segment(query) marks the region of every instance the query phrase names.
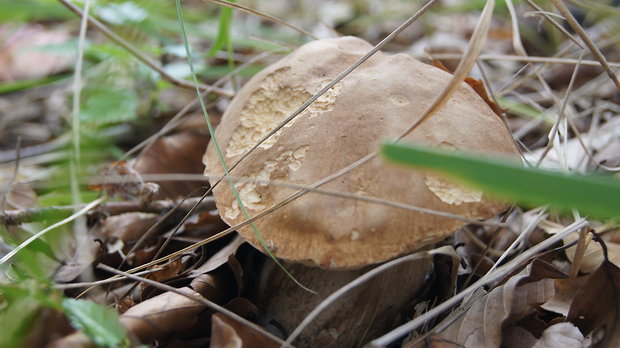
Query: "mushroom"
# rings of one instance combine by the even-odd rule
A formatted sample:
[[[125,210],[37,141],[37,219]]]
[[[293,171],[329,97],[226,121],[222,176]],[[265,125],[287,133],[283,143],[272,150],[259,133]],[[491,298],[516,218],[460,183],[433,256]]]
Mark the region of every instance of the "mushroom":
[[[235,184],[243,204],[252,217],[297,192],[292,188],[265,184],[265,180],[278,180],[300,185],[309,185],[341,169],[377,149],[381,140],[395,138],[417,120],[451,78],[449,73],[418,61],[406,54],[389,54],[378,52],[309,106],[306,110],[263,143],[236,167],[232,176],[256,178],[254,182],[240,182]],[[259,232],[276,257],[328,269],[354,269],[388,260],[444,238],[454,232],[464,222],[445,217],[310,192],[255,222]],[[304,45],[251,78],[237,94],[224,114],[216,133],[225,161],[229,167],[279,123],[348,66],[373,47],[357,37],[315,40]],[[471,218],[490,218],[505,208],[505,204],[488,198],[483,193],[457,185],[436,174],[396,167],[376,158],[323,186],[324,189],[396,201]],[[503,122],[469,86],[463,83],[443,108],[401,141],[488,154],[517,157],[518,152],[510,133]],[[234,225],[245,220],[229,185],[222,183],[213,189],[217,207],[224,222]],[[215,149],[211,143],[203,159],[212,183],[224,174]],[[244,227],[238,232],[257,249],[263,249],[252,228]]]

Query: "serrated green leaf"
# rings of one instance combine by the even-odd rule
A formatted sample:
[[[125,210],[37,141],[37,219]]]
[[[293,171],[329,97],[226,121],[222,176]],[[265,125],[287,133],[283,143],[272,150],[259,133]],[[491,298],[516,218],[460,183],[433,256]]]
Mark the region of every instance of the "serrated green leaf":
[[[516,163],[507,162],[502,160],[477,157],[467,154],[450,152],[409,145],[387,143],[382,146],[381,151],[384,157],[394,162],[426,169],[437,170],[495,195],[527,205],[542,205],[547,204],[566,211],[577,209],[583,213],[600,218],[620,218],[620,182],[606,177],[596,176],[571,175],[524,167]]]
[[[100,88],[89,90],[88,97],[82,109],[80,118],[83,122],[98,125],[104,125],[134,120],[137,116],[138,100],[138,96],[134,90]]]
[[[62,303],[63,310],[69,318],[73,326],[78,329],[82,329],[87,336],[98,346],[113,347],[120,347],[126,340],[126,335],[123,326],[120,324],[118,314],[112,309],[95,303],[90,301],[71,299],[64,299]]]

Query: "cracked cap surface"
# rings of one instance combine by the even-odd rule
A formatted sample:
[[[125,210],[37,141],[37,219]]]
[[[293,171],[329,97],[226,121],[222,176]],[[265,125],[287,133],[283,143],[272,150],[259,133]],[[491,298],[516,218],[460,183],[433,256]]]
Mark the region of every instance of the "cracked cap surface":
[[[232,176],[281,181],[301,185],[309,185],[343,168],[377,149],[382,140],[395,138],[417,120],[447,84],[451,76],[444,71],[420,62],[405,54],[387,54],[377,52],[251,154],[232,172]],[[446,237],[462,225],[462,221],[365,202],[310,192],[254,223],[276,257],[332,269],[350,269],[390,259]],[[228,107],[216,131],[216,136],[229,167],[266,134],[336,76],[373,47],[368,42],[352,37],[311,41],[254,76],[237,94]],[[386,199],[474,218],[490,218],[505,208],[505,204],[489,199],[482,193],[451,183],[438,175],[393,166],[377,158],[322,186],[324,189]],[[469,86],[463,84],[441,110],[401,141],[518,158],[518,152],[510,134],[501,120]],[[256,182],[236,183],[242,202],[252,217],[295,193],[295,189]],[[225,222],[233,226],[245,220],[228,183],[224,181],[214,189],[217,207]],[[203,158],[212,183],[224,174],[212,142]],[[253,230],[248,225],[238,232],[259,250],[263,249]]]

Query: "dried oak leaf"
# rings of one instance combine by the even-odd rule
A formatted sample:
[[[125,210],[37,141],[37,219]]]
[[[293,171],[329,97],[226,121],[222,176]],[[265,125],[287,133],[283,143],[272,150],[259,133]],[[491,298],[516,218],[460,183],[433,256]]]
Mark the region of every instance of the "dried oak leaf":
[[[604,335],[602,341],[597,345],[600,347],[620,347],[620,269],[615,265],[608,261],[604,261],[596,271],[592,273],[587,283],[576,293],[575,298],[572,303],[567,317],[567,321],[571,322],[580,329],[583,334],[587,335],[598,329],[602,329]]]
[[[572,303],[578,291],[588,282],[590,275],[580,277],[563,279],[555,279],[554,284],[555,290],[552,298],[541,306],[543,309],[560,314],[565,317],[568,315]]]
[[[239,236],[236,236],[229,244],[223,247],[200,266],[190,272],[193,277],[210,272],[229,262],[230,257],[234,255],[242,244],[245,243],[245,240]]]
[[[173,333],[191,328],[197,323],[200,313],[206,309],[206,305],[174,292],[166,292],[142,302],[129,309],[121,316],[120,320],[126,330],[139,338],[141,342],[148,342],[154,340],[160,340]],[[195,279],[192,283],[193,288],[185,287],[178,290],[190,296],[200,295],[217,303],[221,302],[223,297],[219,279],[213,276],[205,274]]]
[[[531,348],[552,348],[556,347],[571,348],[580,348],[584,347],[584,337],[577,327],[576,327],[571,323],[567,323],[558,323],[549,327],[545,330],[540,338]]]
[[[181,331],[190,328],[195,324],[199,314],[206,309],[205,305],[173,292],[167,292],[140,303],[126,311],[121,317],[120,321],[126,329],[134,334],[139,338],[141,342],[149,342],[153,340],[160,340],[176,331]],[[191,295],[197,294],[191,288],[182,288],[178,290]]]
[[[469,310],[447,328],[441,332],[441,337],[450,342],[461,344],[465,347],[498,347],[502,344],[504,328],[529,314],[552,297],[554,292],[553,278],[564,275],[551,265],[535,258],[524,270],[508,279],[504,284],[495,288],[491,292],[476,300]]]

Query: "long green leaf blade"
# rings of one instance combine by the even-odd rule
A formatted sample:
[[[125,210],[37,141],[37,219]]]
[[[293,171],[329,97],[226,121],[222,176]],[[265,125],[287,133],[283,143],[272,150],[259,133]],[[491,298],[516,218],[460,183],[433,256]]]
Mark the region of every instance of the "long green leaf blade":
[[[615,218],[620,217],[620,182],[609,178],[597,176],[569,175],[537,169],[523,167],[518,164],[499,159],[483,158],[461,153],[448,152],[411,145],[387,143],[382,146],[381,151],[384,157],[393,162],[427,169],[440,171],[457,179],[495,195],[527,205],[540,205],[547,204],[563,210],[577,209],[583,213],[602,218]]]

